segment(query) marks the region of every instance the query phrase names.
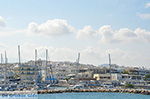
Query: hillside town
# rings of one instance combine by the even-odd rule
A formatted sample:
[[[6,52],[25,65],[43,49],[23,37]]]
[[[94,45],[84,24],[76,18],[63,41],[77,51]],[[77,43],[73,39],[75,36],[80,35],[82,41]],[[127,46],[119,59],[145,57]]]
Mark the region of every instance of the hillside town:
[[[141,67],[134,67],[120,66],[116,64],[111,64],[111,59],[109,53],[109,64],[105,64],[97,66],[89,64],[82,64],[78,61],[80,61],[80,52],[78,55],[78,59],[74,62],[66,62],[48,61],[48,50],[46,50],[46,56],[45,60],[38,59],[37,56],[37,50],[35,50],[35,60],[32,60],[27,62],[21,63],[20,58],[20,46],[18,46],[19,63],[8,63],[7,60],[7,56],[5,52],[5,62],[3,62],[4,60],[2,56],[1,55],[0,74],[0,91],[5,91],[26,90],[41,90],[45,89],[66,88],[80,89],[93,88],[135,88],[150,89],[150,69],[148,69]]]

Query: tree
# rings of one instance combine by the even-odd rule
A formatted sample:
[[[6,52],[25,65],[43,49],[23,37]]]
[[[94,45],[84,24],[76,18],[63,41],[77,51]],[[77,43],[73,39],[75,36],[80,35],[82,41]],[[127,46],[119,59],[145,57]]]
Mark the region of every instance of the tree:
[[[129,74],[129,73],[126,69],[125,71],[124,69],[123,74]]]
[[[149,81],[150,81],[150,74],[146,74],[144,78],[144,80]]]
[[[125,88],[134,88],[134,85],[132,84],[127,84],[126,83]]]

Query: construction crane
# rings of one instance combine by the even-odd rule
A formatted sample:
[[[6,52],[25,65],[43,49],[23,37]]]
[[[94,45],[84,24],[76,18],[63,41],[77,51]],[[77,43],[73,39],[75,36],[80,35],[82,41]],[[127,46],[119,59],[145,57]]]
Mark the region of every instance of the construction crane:
[[[50,64],[48,69],[48,49],[46,49],[46,69],[45,67],[46,71],[46,75],[47,75],[49,70],[50,74],[50,75],[47,80],[51,80],[50,81],[51,84],[55,84],[56,79],[57,80],[54,76],[53,74],[52,65]],[[50,77],[50,78],[49,79],[49,77]]]

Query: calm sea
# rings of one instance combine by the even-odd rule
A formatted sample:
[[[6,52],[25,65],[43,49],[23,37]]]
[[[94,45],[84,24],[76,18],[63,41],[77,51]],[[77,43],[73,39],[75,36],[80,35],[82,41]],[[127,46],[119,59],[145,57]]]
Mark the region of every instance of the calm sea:
[[[31,95],[12,95],[0,97],[0,99],[150,99],[150,95],[133,94],[123,93],[98,93],[93,92],[89,93],[61,93],[49,94]]]
[[[38,95],[38,99],[150,99],[150,95],[133,94],[123,93],[96,93],[92,92],[94,93],[90,92],[92,93],[66,93],[52,94],[46,94]]]

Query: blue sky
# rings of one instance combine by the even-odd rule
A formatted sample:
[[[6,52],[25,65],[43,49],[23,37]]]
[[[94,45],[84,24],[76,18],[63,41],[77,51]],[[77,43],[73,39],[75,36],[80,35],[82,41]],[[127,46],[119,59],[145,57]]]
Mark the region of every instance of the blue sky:
[[[134,28],[139,27],[143,27],[149,30],[148,26],[150,21],[148,20],[139,20],[139,17],[136,15],[139,13],[150,13],[150,10],[145,8],[145,4],[149,2],[149,0],[112,0],[114,1],[106,0],[38,0],[40,1],[34,0],[20,0],[22,1],[17,0],[13,0],[13,2],[9,0],[1,0],[0,7],[1,16],[6,17],[8,21],[12,21],[7,25],[16,28],[25,28],[29,22],[30,23],[32,21],[41,22],[45,21],[49,19],[59,18],[68,20],[70,24],[79,28],[81,28],[85,25],[91,25],[95,27],[95,28],[105,24],[109,24],[114,26],[116,28],[127,27]]]
[[[39,49],[39,57],[43,58],[44,49],[47,48],[50,50],[50,59],[56,61],[75,61],[78,52],[81,52],[81,63],[86,63],[98,65],[99,64],[107,63],[107,54],[111,53],[113,59],[113,63],[122,65],[135,66],[142,66],[149,67],[150,65],[149,61],[150,39],[150,0],[37,0],[0,0],[0,49],[1,53],[7,50],[9,59],[11,61],[17,61],[17,55],[16,48],[17,50],[17,45],[21,45],[23,50],[22,55],[22,61],[25,60],[33,59],[33,51],[35,48]]]

